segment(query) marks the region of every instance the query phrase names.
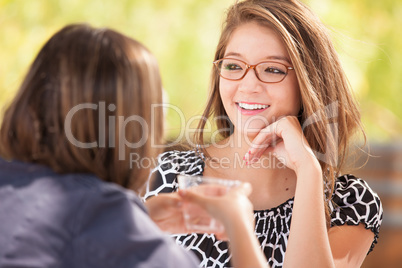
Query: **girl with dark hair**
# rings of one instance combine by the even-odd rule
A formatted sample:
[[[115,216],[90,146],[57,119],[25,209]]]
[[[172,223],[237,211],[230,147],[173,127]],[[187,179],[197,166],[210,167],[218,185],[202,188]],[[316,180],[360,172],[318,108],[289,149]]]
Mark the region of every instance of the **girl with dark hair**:
[[[159,149],[153,148],[150,137],[154,133],[162,133],[163,114],[161,110],[150,111],[152,104],[161,104],[161,81],[156,60],[148,50],[138,42],[115,31],[104,28],[99,29],[84,25],[68,25],[51,37],[38,54],[27,74],[15,98],[5,113],[0,130],[0,267],[139,267],[198,267],[198,262],[194,256],[176,245],[170,238],[164,235],[150,219],[146,209],[138,196],[149,174],[149,169],[130,164],[132,154],[149,160],[157,156]],[[244,184],[225,195],[212,199],[182,194],[185,200],[199,203],[224,223],[227,235],[234,241],[243,240],[233,246],[234,255],[239,257],[234,262],[240,267],[250,264],[254,267],[265,267],[264,258],[258,248],[258,243],[252,233],[252,206],[247,197],[251,190],[250,185]],[[242,213],[216,209],[224,204],[241,208]],[[164,210],[165,206],[148,206],[151,215]],[[175,198],[179,201],[170,203],[173,209],[180,209],[179,203],[182,199]],[[160,145],[162,135],[152,137],[153,142]]]

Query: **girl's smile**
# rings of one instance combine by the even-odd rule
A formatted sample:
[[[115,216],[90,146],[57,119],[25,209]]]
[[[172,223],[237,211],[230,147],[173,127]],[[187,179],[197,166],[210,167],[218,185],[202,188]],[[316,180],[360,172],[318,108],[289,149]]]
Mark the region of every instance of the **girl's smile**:
[[[260,113],[266,110],[270,107],[270,105],[258,103],[244,102],[239,102],[235,104],[237,104],[238,108],[242,115],[255,115]]]
[[[226,112],[235,129],[235,133],[239,132],[251,137],[265,127],[281,117],[299,114],[301,101],[299,88],[295,72],[292,67],[287,50],[282,40],[274,30],[268,27],[252,22],[240,25],[233,33],[228,43],[224,56],[224,60],[221,64],[222,72],[219,84],[221,99]],[[240,80],[239,74],[247,66],[252,66]],[[272,80],[275,82],[262,82],[265,80]],[[222,75],[227,77],[231,79],[222,78]]]

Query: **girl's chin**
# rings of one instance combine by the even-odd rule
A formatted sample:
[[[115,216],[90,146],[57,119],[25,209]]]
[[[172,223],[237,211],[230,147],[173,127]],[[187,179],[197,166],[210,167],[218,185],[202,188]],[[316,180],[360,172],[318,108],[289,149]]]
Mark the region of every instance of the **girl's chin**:
[[[238,132],[245,137],[252,137],[252,138],[259,134],[261,130],[265,128],[267,126],[263,125],[265,126],[253,126],[245,128],[240,129]]]

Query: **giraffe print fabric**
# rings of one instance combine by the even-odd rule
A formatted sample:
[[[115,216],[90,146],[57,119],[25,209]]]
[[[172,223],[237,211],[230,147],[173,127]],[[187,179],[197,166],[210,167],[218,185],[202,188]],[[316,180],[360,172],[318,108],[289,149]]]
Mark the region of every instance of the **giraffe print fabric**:
[[[365,181],[350,175],[343,175],[336,180],[334,193],[332,197],[333,204],[329,202],[331,213],[331,226],[364,224],[365,228],[370,230],[375,234],[369,253],[377,242],[383,212],[381,202],[377,194],[373,192]],[[282,267],[289,235],[294,199],[292,198],[274,208],[264,210],[254,211],[255,227],[255,233],[268,262],[272,268]],[[161,154],[158,159],[158,165],[153,171],[153,178],[148,185],[144,200],[157,194],[177,191],[178,185],[176,177],[180,174],[187,175],[202,175],[205,166],[204,157],[198,150],[191,151],[171,151]],[[200,259],[200,267],[211,267],[215,268],[232,267],[230,263],[231,256],[228,250],[228,242],[217,240],[213,234],[202,234],[192,233],[190,234],[176,234],[172,236],[178,244],[194,253]]]

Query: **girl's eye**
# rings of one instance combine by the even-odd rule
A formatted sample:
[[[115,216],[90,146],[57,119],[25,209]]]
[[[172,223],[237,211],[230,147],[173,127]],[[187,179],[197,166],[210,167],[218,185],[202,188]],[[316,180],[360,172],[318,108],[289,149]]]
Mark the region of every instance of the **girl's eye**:
[[[279,68],[277,67],[269,67],[265,69],[265,72],[272,74],[284,74],[287,72],[285,72]]]
[[[229,64],[225,64],[224,67],[225,70],[242,70],[241,66],[237,65],[239,64],[233,63],[227,63]]]

